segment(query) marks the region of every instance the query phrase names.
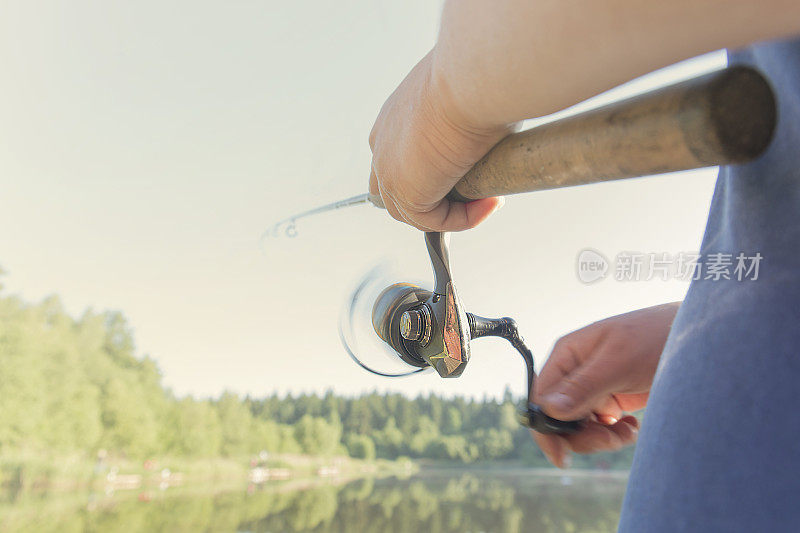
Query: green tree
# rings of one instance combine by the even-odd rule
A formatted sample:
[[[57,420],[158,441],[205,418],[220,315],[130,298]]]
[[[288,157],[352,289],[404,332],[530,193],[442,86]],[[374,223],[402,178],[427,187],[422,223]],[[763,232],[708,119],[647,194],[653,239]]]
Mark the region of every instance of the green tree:
[[[445,410],[443,426],[445,434],[456,434],[460,432],[462,427],[462,418],[461,413],[456,406],[450,406]]]
[[[304,453],[316,455],[331,455],[338,447],[340,443],[342,434],[341,427],[329,422],[322,418],[309,415],[304,415],[295,426],[295,433],[296,439]]]
[[[404,436],[397,426],[393,417],[389,417],[384,428],[375,435],[376,448],[380,456],[390,458],[395,458],[403,452]]]
[[[348,452],[351,457],[368,460],[372,460],[375,459],[376,453],[375,443],[368,435],[350,435],[347,440],[346,444]]]
[[[426,416],[420,416],[416,422],[416,428],[409,441],[409,449],[415,456],[424,456],[427,448],[431,442],[439,437],[439,432],[438,428],[430,418]]]
[[[230,456],[242,455],[256,451],[249,449],[252,419],[252,415],[237,395],[225,391],[216,403],[222,433],[221,450],[223,455]]]
[[[222,436],[222,428],[217,410],[206,400],[199,401],[189,397],[176,401],[171,408],[171,415],[165,429],[169,431],[166,438],[165,447],[170,453],[182,456],[194,456],[211,457],[221,454]]]
[[[133,383],[123,375],[110,378],[103,388],[101,397],[102,413],[101,417],[104,429],[101,441],[102,446],[111,450],[121,451],[136,457],[144,457],[157,450],[158,429],[154,415],[141,400],[140,396]]]

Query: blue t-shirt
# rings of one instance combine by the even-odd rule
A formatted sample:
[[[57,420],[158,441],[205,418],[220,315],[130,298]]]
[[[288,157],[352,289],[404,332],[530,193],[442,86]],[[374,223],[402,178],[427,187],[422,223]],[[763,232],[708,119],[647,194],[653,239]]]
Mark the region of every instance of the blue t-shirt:
[[[622,532],[775,532],[800,531],[800,295],[800,161],[800,39],[759,44],[729,55],[730,64],[751,64],[765,75],[776,92],[779,116],[775,138],[763,156],[751,164],[721,168],[701,249],[705,262],[715,253],[732,262],[729,279],[704,279],[693,281],[674,323],[655,378],[636,451],[619,527]],[[752,271],[740,281],[733,273],[739,253],[750,259],[760,254],[756,280]]]

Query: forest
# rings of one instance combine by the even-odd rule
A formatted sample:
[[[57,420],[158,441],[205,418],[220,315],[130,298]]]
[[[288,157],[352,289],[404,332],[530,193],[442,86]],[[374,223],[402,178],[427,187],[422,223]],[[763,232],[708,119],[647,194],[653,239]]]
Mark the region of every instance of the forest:
[[[158,367],[152,358],[137,356],[131,331],[122,313],[88,311],[76,319],[67,314],[56,296],[34,304],[0,293],[0,457],[23,453],[49,457],[79,453],[91,458],[100,451],[136,460],[160,456],[197,458],[216,457],[247,457],[264,451],[277,454],[342,455],[363,459],[406,457],[463,464],[487,461],[516,461],[535,466],[548,465],[516,417],[518,402],[508,391],[502,399],[445,398],[434,395],[409,398],[399,394],[369,394],[358,397],[307,394],[254,398],[225,393],[216,398],[178,397],[164,387]],[[623,468],[630,464],[632,449],[579,459],[577,466]]]

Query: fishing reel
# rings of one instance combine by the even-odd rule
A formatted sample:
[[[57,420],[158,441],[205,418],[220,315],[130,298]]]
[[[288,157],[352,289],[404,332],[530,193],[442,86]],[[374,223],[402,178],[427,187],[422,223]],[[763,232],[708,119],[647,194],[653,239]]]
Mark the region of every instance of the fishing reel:
[[[354,293],[344,320],[340,324],[340,336],[346,350],[358,365],[376,374],[389,377],[398,377],[433,369],[443,378],[455,378],[462,375],[470,358],[470,340],[491,336],[505,338],[522,357],[526,365],[528,397],[532,389],[535,377],[532,353],[520,335],[515,321],[507,317],[495,319],[486,318],[464,311],[450,271],[448,244],[446,233],[427,232],[425,238],[434,274],[434,290],[430,291],[409,283],[395,283],[383,289],[374,301],[371,310],[371,326],[384,348],[388,347],[389,356],[398,358],[412,370],[402,373],[390,373],[377,371],[357,357],[359,347],[355,345],[352,328],[357,307],[363,300],[370,281],[374,281],[375,275],[369,275]],[[520,414],[521,424],[542,433],[572,434],[580,429],[582,421],[563,421],[547,416],[538,405],[529,401]]]

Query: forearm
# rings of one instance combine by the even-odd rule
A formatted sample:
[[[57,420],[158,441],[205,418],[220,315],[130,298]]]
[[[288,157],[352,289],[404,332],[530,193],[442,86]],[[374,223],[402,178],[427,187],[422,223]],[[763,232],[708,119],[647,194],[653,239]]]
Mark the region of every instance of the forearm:
[[[446,0],[439,37],[433,52],[432,71],[432,89],[458,116],[454,118],[477,129],[488,129],[560,110],[641,75],[684,59],[722,48],[734,49],[759,41],[785,37],[800,33],[800,3],[795,0],[673,0],[662,2],[626,0]]]

